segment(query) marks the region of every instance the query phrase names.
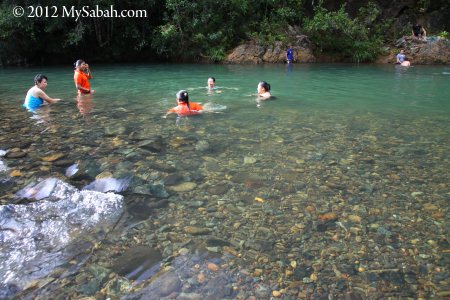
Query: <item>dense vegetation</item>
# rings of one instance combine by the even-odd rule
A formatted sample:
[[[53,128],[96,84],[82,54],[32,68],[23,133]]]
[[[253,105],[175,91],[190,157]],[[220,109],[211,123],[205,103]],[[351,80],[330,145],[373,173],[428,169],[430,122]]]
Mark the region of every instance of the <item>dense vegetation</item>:
[[[393,39],[404,33],[395,26],[398,16],[382,13],[386,6],[385,1],[355,1],[359,4],[346,5],[345,1],[283,0],[100,0],[88,3],[77,0],[15,0],[4,0],[0,5],[0,61],[2,65],[13,64],[66,63],[80,57],[93,61],[182,60],[194,61],[198,60],[221,61],[227,52],[242,41],[252,39],[267,45],[278,40],[287,43],[294,41],[286,29],[291,27],[308,36],[315,46],[315,51],[327,53],[336,53],[356,61],[372,61],[380,51],[387,38]],[[113,5],[115,10],[146,10],[147,18],[76,18],[61,17],[62,7],[79,9],[88,4],[91,10],[95,5],[106,9]],[[407,7],[411,14],[430,9],[434,6],[450,11],[450,4],[444,0],[429,1],[425,0],[413,1],[416,5]],[[28,6],[48,8],[50,13],[58,12],[59,17],[26,17],[31,12]],[[25,10],[25,17],[15,17],[12,13],[14,6],[22,6]]]

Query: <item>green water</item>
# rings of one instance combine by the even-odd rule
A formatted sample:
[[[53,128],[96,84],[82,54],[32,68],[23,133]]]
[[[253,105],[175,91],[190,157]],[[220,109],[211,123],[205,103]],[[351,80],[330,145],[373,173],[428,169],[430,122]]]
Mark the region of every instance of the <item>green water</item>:
[[[265,80],[272,85],[272,94],[278,97],[280,101],[267,105],[267,109],[297,110],[318,109],[328,111],[343,111],[362,110],[378,112],[442,113],[448,112],[450,105],[448,99],[449,89],[448,85],[450,68],[442,66],[416,66],[408,69],[391,66],[356,65],[295,65],[291,68],[281,65],[248,66],[172,65],[129,65],[121,66],[102,65],[93,67],[94,77],[90,86],[97,91],[94,100],[98,110],[107,109],[108,106],[129,106],[140,109],[152,108],[147,112],[159,114],[175,103],[174,96],[179,89],[191,89],[191,99],[202,103],[211,98],[229,106],[229,113],[237,114],[239,110],[252,108],[254,100],[246,95],[255,94],[258,81]],[[33,76],[38,73],[45,73],[49,78],[48,95],[64,99],[69,105],[76,95],[73,84],[73,72],[70,67],[16,69],[12,68],[0,70],[1,81],[0,88],[2,95],[1,103],[7,102],[12,105],[21,103],[28,87],[32,85]],[[220,96],[208,97],[204,88],[209,75],[217,78],[216,86],[225,88]]]
[[[283,65],[91,65],[94,77],[90,86],[97,91],[88,104],[78,105],[71,67],[27,68],[0,69],[0,116],[2,120],[0,150],[12,140],[31,139],[33,143],[27,157],[21,160],[5,160],[9,167],[22,172],[12,193],[23,187],[29,179],[55,176],[64,178],[64,170],[39,161],[42,156],[63,152],[68,160],[95,162],[99,167],[98,172],[109,172],[117,177],[132,174],[147,182],[164,181],[174,172],[183,182],[195,183],[194,189],[179,193],[171,191],[168,206],[150,210],[145,204],[136,205],[141,221],[136,226],[131,207],[130,217],[113,231],[79,272],[48,291],[51,296],[70,297],[93,294],[109,285],[104,281],[93,290],[85,288],[83,279],[96,278],[92,270],[100,266],[112,270],[110,261],[135,246],[147,244],[159,251],[169,266],[196,279],[200,271],[207,275],[206,283],[197,279],[172,293],[212,293],[207,284],[215,273],[205,267],[208,261],[217,263],[233,289],[223,296],[218,290],[213,297],[226,299],[269,298],[271,291],[279,291],[287,299],[329,295],[342,298],[347,293],[355,293],[369,300],[388,296],[409,297],[441,297],[448,289],[448,218],[450,150],[450,68],[443,66],[415,66],[408,68],[380,65],[308,64],[289,67]],[[49,77],[48,94],[64,101],[39,110],[35,116],[20,107],[36,73],[44,73]],[[188,89],[191,101],[227,107],[219,112],[178,119],[174,116],[162,118],[166,111],[175,105],[175,93],[181,89]],[[270,82],[275,99],[258,103],[253,95],[260,80]],[[142,150],[137,144],[143,139],[156,137],[161,137],[164,150],[155,154]],[[223,239],[240,255],[229,256],[230,250],[221,244],[213,246],[209,256],[198,255],[211,243],[211,237]],[[190,235],[185,229],[188,225],[209,229],[208,235]],[[215,76],[218,90],[212,94],[205,89],[208,76]],[[169,259],[173,254],[187,251],[190,264]],[[137,293],[123,287],[114,292],[120,296]],[[136,203],[136,195],[125,194],[125,203]],[[263,284],[270,294],[257,290]],[[175,167],[172,171],[160,165]]]

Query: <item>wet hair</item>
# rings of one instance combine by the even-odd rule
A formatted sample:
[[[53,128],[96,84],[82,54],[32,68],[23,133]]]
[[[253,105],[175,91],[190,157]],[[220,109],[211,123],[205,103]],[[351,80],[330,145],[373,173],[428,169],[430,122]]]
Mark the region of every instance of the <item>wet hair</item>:
[[[43,79],[47,80],[48,82],[48,78],[45,75],[41,74],[37,74],[34,78],[34,83],[36,84],[41,83]]]
[[[216,81],[214,77],[209,77],[208,80],[211,79],[212,79],[215,84],[215,80]]]
[[[74,69],[79,68],[77,67],[82,66],[80,65],[86,62],[82,59],[78,59],[74,64]]]
[[[270,84],[268,84],[268,83],[264,81],[260,81],[259,84],[263,88],[267,91],[270,91]]]
[[[180,90],[176,95],[177,98],[180,102],[188,104],[187,105],[188,109],[190,109],[189,104],[189,96],[187,91],[185,90]]]

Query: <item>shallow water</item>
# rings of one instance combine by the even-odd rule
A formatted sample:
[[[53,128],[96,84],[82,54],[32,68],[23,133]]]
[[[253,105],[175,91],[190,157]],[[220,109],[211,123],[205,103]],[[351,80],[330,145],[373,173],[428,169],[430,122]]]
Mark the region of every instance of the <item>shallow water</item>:
[[[57,298],[84,296],[108,297],[196,299],[200,297],[235,299],[282,297],[289,299],[329,296],[374,299],[382,297],[447,297],[450,290],[448,228],[450,133],[449,68],[442,66],[414,66],[408,69],[391,66],[314,64],[310,65],[219,66],[211,65],[93,65],[91,87],[98,93],[77,102],[70,68],[25,69],[13,68],[0,70],[1,150],[19,148],[24,157],[3,159],[13,177],[0,183],[2,205],[17,200],[12,195],[36,178],[58,177],[81,188],[100,174],[121,178],[133,176],[138,183],[124,193],[128,212],[103,240],[93,244],[90,256],[60,267],[65,270],[77,265],[76,271],[55,271],[22,295]],[[65,100],[32,114],[19,107],[35,73],[44,72],[49,78],[48,94]],[[121,272],[127,254],[138,248],[144,269],[148,264],[148,257],[141,252],[143,244],[161,253],[163,266],[155,273],[153,263],[148,271],[136,268],[145,280],[126,279]],[[191,100],[218,108],[217,112],[188,118],[162,117],[167,109],[175,105],[175,92],[188,88]],[[268,80],[277,99],[258,103],[253,95],[259,80]],[[73,163],[84,163],[85,176],[77,179],[65,177],[67,167]],[[216,76],[218,89],[210,94],[205,87],[208,76]],[[63,158],[48,162],[41,158],[63,153]],[[139,266],[139,259],[130,257],[133,266]]]

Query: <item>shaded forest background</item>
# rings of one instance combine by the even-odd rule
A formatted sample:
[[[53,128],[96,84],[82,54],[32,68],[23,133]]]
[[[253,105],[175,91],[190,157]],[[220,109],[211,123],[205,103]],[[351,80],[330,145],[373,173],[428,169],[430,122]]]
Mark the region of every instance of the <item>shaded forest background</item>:
[[[401,36],[411,34],[411,26],[416,22],[423,24],[429,34],[443,34],[450,29],[450,0],[381,0],[375,1],[265,0],[106,0],[92,1],[68,0],[12,1],[4,0],[0,5],[0,65],[23,65],[68,63],[82,57],[91,62],[196,61],[221,62],[232,48],[245,41],[252,40],[267,45],[279,40],[286,44],[293,43],[292,30],[308,36],[316,51],[351,56],[358,61],[373,61],[383,50],[383,46],[392,43]],[[24,7],[31,6],[57,6],[61,15],[61,6],[81,8],[87,4],[92,8],[95,4],[105,9],[114,4],[114,10],[147,10],[147,18],[64,18],[42,18],[14,17],[12,10],[17,5]]]

